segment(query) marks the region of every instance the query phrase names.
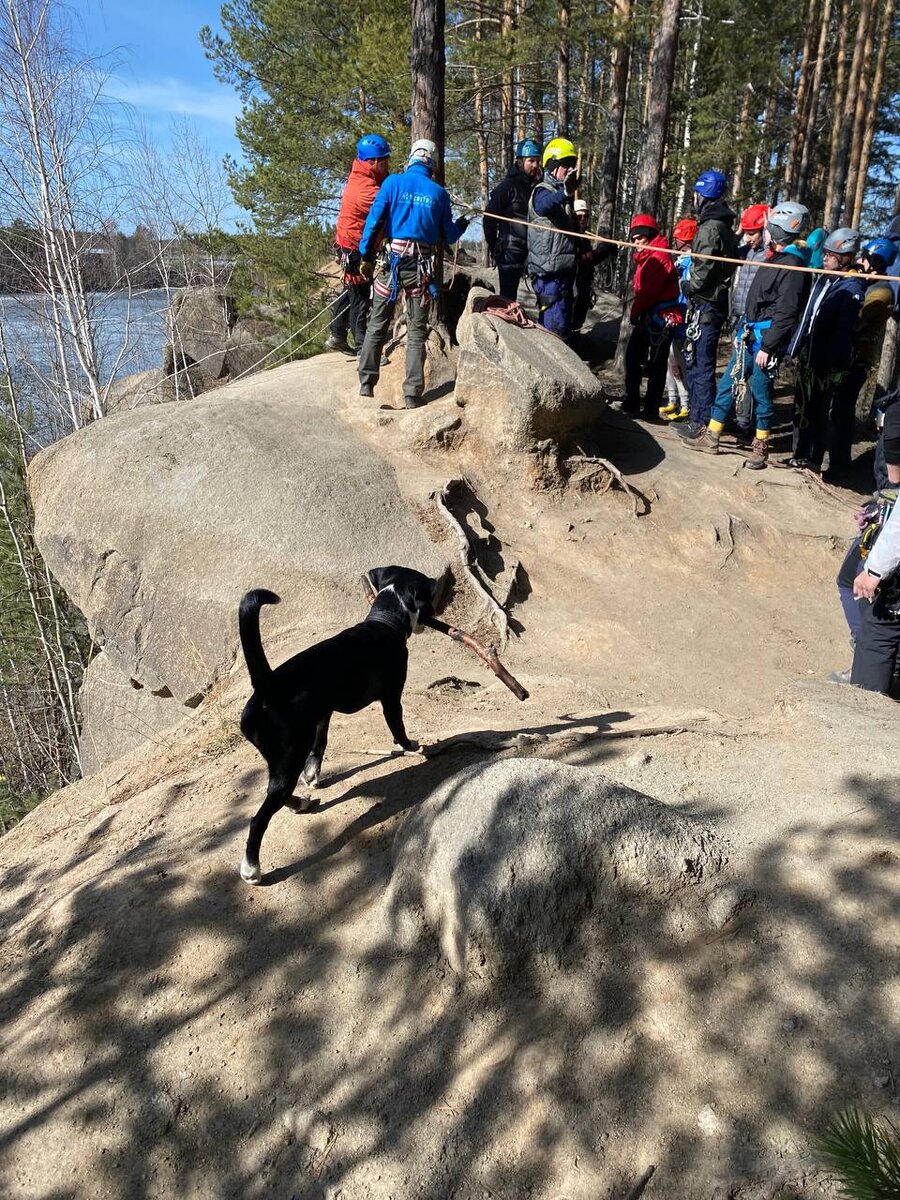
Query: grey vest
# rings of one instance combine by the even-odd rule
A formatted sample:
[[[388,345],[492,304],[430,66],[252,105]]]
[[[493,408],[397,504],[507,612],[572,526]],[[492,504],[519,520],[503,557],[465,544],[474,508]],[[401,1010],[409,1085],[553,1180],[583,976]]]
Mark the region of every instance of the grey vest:
[[[535,277],[575,272],[577,257],[575,245],[566,230],[555,224],[549,217],[537,214],[534,207],[534,196],[542,189],[555,193],[559,190],[551,183],[542,180],[535,188],[528,205],[528,221],[539,228],[529,227],[527,231],[527,272],[530,277]]]

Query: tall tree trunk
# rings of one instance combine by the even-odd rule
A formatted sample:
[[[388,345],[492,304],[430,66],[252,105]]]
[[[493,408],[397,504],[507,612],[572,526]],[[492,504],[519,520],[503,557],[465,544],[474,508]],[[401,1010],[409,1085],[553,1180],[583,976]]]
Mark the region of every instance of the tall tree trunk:
[[[871,102],[871,65],[875,50],[876,19],[875,0],[868,0],[863,13],[861,10],[860,30],[858,36],[857,50],[862,46],[860,53],[860,67],[855,106],[852,114],[848,114],[848,150],[849,162],[844,191],[843,216],[845,221],[851,221],[856,198],[863,147],[866,116],[868,106]]]
[[[615,0],[613,32],[614,43],[609,81],[608,108],[608,119],[600,169],[600,186],[596,228],[603,233],[611,233],[614,229],[620,170],[620,164],[629,77],[632,0]]]
[[[784,185],[787,197],[791,197],[794,191],[802,153],[802,137],[808,105],[810,74],[810,61],[819,12],[819,0],[808,0],[804,36],[797,75],[796,96],[793,117],[792,132],[785,173]]]
[[[476,65],[473,69],[473,101],[479,161],[479,185],[482,206],[486,205],[489,196],[490,188],[488,148],[488,132],[485,121],[485,109],[481,67]],[[474,36],[477,48],[483,42],[482,0],[475,0],[475,31]],[[481,248],[482,265],[488,265],[489,255],[486,239],[482,235]],[[475,62],[479,62],[479,53],[476,49]]]
[[[805,201],[809,183],[812,154],[815,146],[820,105],[821,86],[831,22],[833,0],[824,0],[810,91],[810,97],[803,125],[801,141],[801,154],[795,189],[795,197],[801,202]]]
[[[737,136],[737,155],[733,172],[732,187],[732,195],[738,200],[742,198],[747,159],[744,145],[750,118],[750,106],[753,93],[752,84],[749,79],[745,87],[738,123]]]
[[[501,140],[504,148],[500,160],[503,165],[508,162],[513,151],[515,136],[515,105],[514,72],[509,63],[513,53],[512,41],[515,28],[515,0],[503,0],[501,20],[501,48],[506,65],[502,73],[501,92]]]
[[[412,86],[411,121],[411,137],[413,141],[424,137],[434,141],[438,148],[440,162],[435,174],[442,182],[445,136],[445,111],[444,107],[445,81],[445,0],[411,0],[411,82]]]
[[[878,34],[879,39],[875,71],[865,115],[861,149],[850,223],[854,228],[858,228],[861,219],[867,178],[884,77],[885,68],[891,37],[896,0],[882,0],[884,6],[881,16],[881,22]],[[850,199],[850,190],[848,184],[848,207]]]
[[[680,214],[683,210],[686,193],[686,157],[691,145],[695,85],[702,38],[703,8],[703,0],[698,0],[696,16],[696,27],[691,55],[687,84],[687,101],[682,140],[683,157],[675,206],[675,214]]]
[[[659,201],[663,160],[670,108],[670,100],[674,78],[681,0],[663,0],[661,15],[655,33],[651,57],[652,63],[648,88],[650,99],[647,125],[637,170],[635,209],[655,214]]]
[[[522,81],[522,67],[517,64],[514,71],[514,91],[513,100],[515,123],[515,138],[516,142],[523,140],[528,136],[525,91]],[[524,0],[514,0],[514,23],[516,29],[520,29]]]
[[[568,135],[570,122],[569,101],[570,77],[570,60],[571,46],[570,37],[571,15],[571,0],[561,0],[559,11],[559,34],[557,76],[557,126],[560,135]]]
[[[841,202],[840,193],[843,187],[840,174],[839,154],[843,128],[843,114],[847,104],[849,88],[847,62],[850,40],[850,29],[852,13],[852,0],[842,0],[838,28],[838,44],[833,93],[833,123],[829,154],[829,163],[824,212],[826,226],[834,227],[836,214]]]
[[[769,177],[768,166],[771,155],[771,147],[767,141],[767,137],[772,129],[775,121],[777,106],[777,86],[776,81],[770,78],[767,83],[767,91],[768,99],[759,128],[758,139],[758,148],[754,165],[754,179],[756,183],[755,193],[759,195],[769,190]],[[765,161],[766,171],[762,170]]]

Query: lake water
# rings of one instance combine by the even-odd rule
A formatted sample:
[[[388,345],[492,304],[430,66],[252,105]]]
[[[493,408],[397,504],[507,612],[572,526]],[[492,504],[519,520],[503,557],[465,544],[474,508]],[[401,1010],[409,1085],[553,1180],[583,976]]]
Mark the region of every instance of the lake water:
[[[125,293],[93,294],[89,297],[100,358],[102,383],[162,365],[162,349],[165,339],[165,320],[171,298],[165,289],[153,289],[129,296]],[[0,318],[15,377],[20,380],[52,376],[51,364],[54,358],[47,318],[46,298],[41,295],[0,296]]]

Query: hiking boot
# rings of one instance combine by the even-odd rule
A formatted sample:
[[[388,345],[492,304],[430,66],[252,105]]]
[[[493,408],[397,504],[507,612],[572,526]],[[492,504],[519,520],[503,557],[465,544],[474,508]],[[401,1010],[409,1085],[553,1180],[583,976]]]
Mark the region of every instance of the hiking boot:
[[[681,438],[697,438],[706,432],[707,426],[703,423],[690,420],[686,420],[679,423],[676,427],[676,431]]]
[[[659,410],[659,416],[664,419],[668,420],[673,418],[675,414],[680,411],[679,405],[670,401]]]
[[[852,671],[849,668],[842,671],[835,671],[830,673],[827,678],[827,681],[837,684],[846,685],[850,684]]]
[[[767,439],[754,438],[751,447],[751,451],[749,456],[745,463],[746,468],[757,470],[764,469],[767,465],[767,458],[769,445]]]
[[[372,384],[368,383],[360,383],[359,396],[363,398],[374,398],[374,388]]]
[[[689,418],[689,409],[681,408],[673,412],[672,415],[667,415],[664,419],[670,422],[686,422]]]
[[[329,335],[324,344],[326,349],[343,353],[355,357],[356,351],[351,348],[345,337],[338,337],[334,335]]]
[[[712,454],[719,454],[719,435],[706,428],[700,436],[692,438],[684,437],[681,443],[686,447],[695,450]]]
[[[404,396],[404,404],[406,409],[415,409],[421,407],[423,404],[421,398],[414,396]]]

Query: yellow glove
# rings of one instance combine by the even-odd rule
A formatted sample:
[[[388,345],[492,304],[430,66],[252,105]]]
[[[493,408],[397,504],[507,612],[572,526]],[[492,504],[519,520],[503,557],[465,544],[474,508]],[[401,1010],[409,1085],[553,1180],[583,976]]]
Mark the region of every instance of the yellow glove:
[[[372,280],[374,273],[374,262],[369,260],[363,260],[360,262],[359,271],[361,276],[368,281]]]

